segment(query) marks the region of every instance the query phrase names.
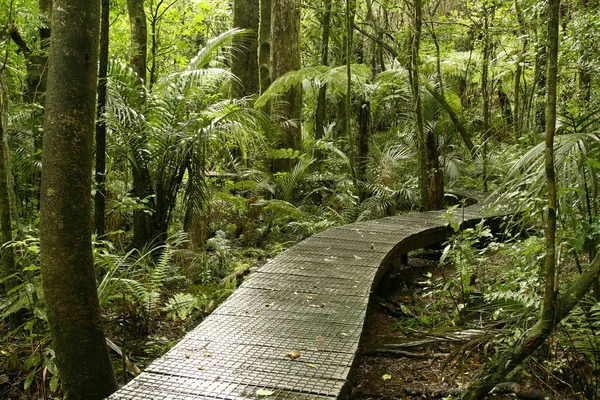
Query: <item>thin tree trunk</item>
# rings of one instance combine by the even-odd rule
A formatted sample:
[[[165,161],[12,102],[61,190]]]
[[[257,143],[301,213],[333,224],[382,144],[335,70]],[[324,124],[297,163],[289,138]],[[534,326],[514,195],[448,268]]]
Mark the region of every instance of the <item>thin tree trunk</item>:
[[[101,0],[101,7],[100,47],[99,62],[98,91],[98,97],[96,127],[96,158],[95,169],[96,191],[94,198],[94,203],[95,221],[94,225],[96,233],[100,236],[104,235],[105,231],[105,203],[107,194],[106,187],[106,125],[104,117],[107,93],[106,91],[109,50],[109,0]]]
[[[357,166],[357,180],[360,182],[366,182],[366,174],[368,162],[370,131],[370,102],[363,100],[360,106],[358,120],[359,124],[358,135],[357,157],[358,161]],[[358,191],[360,200],[365,200],[367,194],[364,189]]]
[[[490,138],[490,120],[491,116],[490,109],[490,96],[488,88],[489,86],[489,64],[491,48],[489,33],[489,19],[488,8],[484,7],[483,11],[484,15],[483,27],[482,76],[482,80],[481,84],[483,103],[483,150],[482,154],[483,160],[483,189],[486,193],[488,190],[488,142]]]
[[[50,48],[47,99],[46,107],[41,198],[40,244],[41,250],[41,270],[48,322],[57,365],[63,384],[65,399],[104,399],[117,388],[103,332],[94,271],[91,238],[91,200],[93,145],[98,59],[98,46],[100,11],[100,2],[90,2],[83,0],[54,0],[53,31]]]
[[[520,82],[523,71],[523,66],[528,46],[528,39],[525,24],[525,20],[521,9],[519,0],[514,0],[516,14],[519,25],[519,32],[522,44],[521,52],[516,61],[516,65],[514,83],[514,105],[513,109],[514,121],[513,130],[515,138],[518,138],[522,129],[521,98]]]
[[[554,141],[556,121],[557,97],[557,83],[558,69],[557,65],[558,55],[558,35],[560,0],[549,0],[548,45],[548,51],[547,120],[545,142],[545,167],[548,195],[548,209],[546,235],[546,264],[545,291],[542,308],[542,330],[551,330],[554,325],[554,321],[556,310],[557,287],[555,283],[556,271],[555,239],[556,235],[556,213],[557,205],[554,157]]]
[[[502,381],[505,376],[516,367],[548,338],[557,324],[566,316],[588,290],[600,272],[600,258],[596,258],[589,269],[578,277],[568,289],[559,297],[555,281],[556,274],[555,245],[556,217],[556,189],[554,159],[553,151],[556,117],[557,84],[558,28],[559,0],[549,0],[548,45],[548,86],[547,119],[545,161],[545,167],[548,192],[548,210],[546,234],[546,271],[545,290],[540,318],[537,323],[522,339],[518,345],[514,346],[498,358],[486,364],[479,376],[469,387],[464,395],[463,400],[479,399],[486,395],[496,383]]]
[[[324,127],[327,108],[326,99],[327,85],[323,83],[319,90],[316,113],[315,114],[315,139],[318,140],[324,137]],[[327,67],[328,63],[329,43],[331,14],[332,0],[324,0],[325,10],[323,16],[322,29],[322,43],[321,64]]]
[[[260,0],[260,15],[258,39],[259,46],[258,51],[259,73],[259,81],[260,91],[261,95],[270,86],[271,82],[270,48],[271,38],[271,0]]]
[[[427,140],[423,126],[423,119],[421,105],[419,67],[419,52],[422,23],[422,7],[421,0],[414,0],[413,5],[413,25],[414,29],[411,50],[411,84],[413,99],[413,110],[415,118],[415,127],[417,143],[419,171],[419,181],[420,203],[421,210],[428,210],[430,207],[428,195],[429,195],[429,176],[428,163]]]
[[[252,36],[237,36],[233,38],[231,72],[238,78],[232,82],[231,89],[231,94],[233,98],[237,98],[259,93],[258,41],[259,17],[259,0],[233,0],[233,26],[236,28],[248,29],[252,31]]]
[[[543,29],[538,35],[536,50],[536,67],[535,82],[536,92],[534,104],[535,120],[535,125],[536,131],[540,133],[545,132],[546,126],[546,84],[547,78],[546,74],[547,62],[546,33]],[[543,2],[543,8],[539,18],[542,22],[547,20],[548,12],[546,4]]]
[[[13,248],[4,245],[13,240],[12,234],[11,213],[10,203],[8,194],[9,190],[7,178],[8,174],[6,162],[9,154],[5,154],[6,147],[3,145],[6,133],[4,128],[5,124],[4,117],[8,99],[3,90],[0,93],[0,253],[2,264],[1,277],[5,279],[4,283],[4,287],[7,294],[20,284],[17,277],[7,278],[17,272]],[[12,313],[9,318],[11,328],[15,329],[23,322],[20,313]],[[0,71],[0,85],[4,87],[3,73],[4,72]]]
[[[0,103],[5,105],[0,106],[0,113],[4,113],[0,117],[1,123],[4,123],[4,133],[2,141],[0,141],[0,145],[3,146],[3,150],[5,155],[7,186],[9,200],[10,204],[12,221],[16,226],[18,235],[18,240],[24,240],[25,236],[21,222],[18,207],[17,198],[15,190],[14,176],[12,172],[12,166],[10,149],[8,144],[8,140],[6,128],[6,124],[8,120],[8,106],[9,102],[8,89],[3,80],[3,76],[0,76],[0,96],[2,96]]]

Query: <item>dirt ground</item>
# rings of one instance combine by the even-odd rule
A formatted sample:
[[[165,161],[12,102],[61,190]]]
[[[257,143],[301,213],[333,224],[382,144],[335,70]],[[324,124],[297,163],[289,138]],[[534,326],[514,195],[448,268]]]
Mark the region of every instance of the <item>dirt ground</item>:
[[[476,375],[483,361],[482,346],[457,352],[458,356],[448,361],[449,356],[465,343],[458,341],[431,340],[423,328],[413,329],[405,321],[414,317],[403,312],[402,307],[409,312],[413,309],[422,309],[426,307],[423,303],[432,302],[424,297],[422,282],[426,280],[425,273],[430,272],[438,274],[436,252],[419,254],[409,259],[409,268],[391,279],[387,290],[379,290],[370,305],[359,351],[349,378],[348,398],[355,400],[381,399],[456,398],[450,395],[460,388],[468,385]],[[490,396],[494,399],[515,399],[515,394]],[[395,344],[402,344],[400,348],[390,348]]]

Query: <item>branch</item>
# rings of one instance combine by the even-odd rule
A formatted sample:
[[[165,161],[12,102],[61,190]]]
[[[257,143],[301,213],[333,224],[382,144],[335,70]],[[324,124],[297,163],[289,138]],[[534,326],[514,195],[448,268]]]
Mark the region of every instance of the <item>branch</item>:
[[[31,52],[31,51],[27,44],[20,34],[20,33],[16,25],[12,25],[9,29],[9,34],[12,39],[17,45],[21,51],[25,56],[28,56]]]

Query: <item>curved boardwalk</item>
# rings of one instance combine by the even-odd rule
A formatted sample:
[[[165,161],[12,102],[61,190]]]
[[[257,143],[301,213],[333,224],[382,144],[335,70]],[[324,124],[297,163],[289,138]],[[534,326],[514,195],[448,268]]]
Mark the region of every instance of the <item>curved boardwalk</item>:
[[[371,292],[390,267],[398,267],[407,252],[443,241],[450,234],[446,219],[441,218],[444,211],[432,211],[355,223],[321,232],[299,243],[267,263],[245,281],[227,300],[171,350],[148,366],[145,371],[113,395],[109,399],[170,399],[174,400],[263,398],[268,399],[335,399],[341,394],[357,350]],[[472,226],[482,219],[482,208],[480,204],[456,210],[454,219]]]

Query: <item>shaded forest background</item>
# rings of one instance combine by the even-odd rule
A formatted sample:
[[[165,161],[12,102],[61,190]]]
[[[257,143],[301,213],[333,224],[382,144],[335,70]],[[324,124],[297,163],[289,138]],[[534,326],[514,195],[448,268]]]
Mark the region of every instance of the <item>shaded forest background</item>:
[[[97,22],[92,53],[98,52],[97,88],[88,90],[72,82],[72,91],[95,97],[94,171],[76,170],[59,180],[93,179],[82,194],[92,205],[75,224],[94,232],[88,249],[92,282],[114,372],[122,384],[222,302],[253,268],[301,239],[333,226],[406,212],[444,208],[452,200],[451,189],[473,189],[492,193],[493,207],[509,206],[515,211],[500,242],[483,227],[460,231],[446,244],[439,263],[452,266],[453,276],[428,280],[434,300],[426,309],[408,312],[412,326],[423,330],[467,328],[474,314],[485,327],[503,327],[462,349],[494,347],[498,353],[515,347],[536,330],[536,348],[552,333],[542,359],[549,388],[564,398],[597,398],[600,313],[597,252],[600,234],[599,198],[600,136],[598,69],[600,62],[600,17],[595,0],[542,1],[356,0],[337,1],[245,0],[103,0],[90,18]],[[52,119],[46,112],[59,103],[48,82],[50,42],[67,34],[51,27],[62,15],[53,15],[51,0],[0,0],[0,226],[2,230],[0,397],[57,398],[74,390],[56,355],[60,345],[51,333],[53,300],[49,296],[50,272],[57,278],[56,289],[76,281],[74,272],[42,253],[60,229],[49,223],[40,231],[40,219],[49,221],[42,160],[47,165],[76,155],[46,151]],[[68,188],[58,194],[66,200],[79,198]],[[576,303],[565,306],[565,294],[578,293]],[[443,317],[433,325],[431,315],[443,308]],[[579,286],[582,276],[591,284]]]

